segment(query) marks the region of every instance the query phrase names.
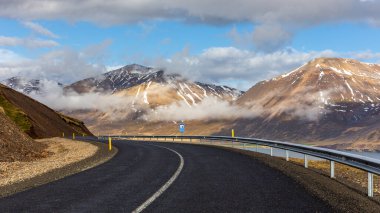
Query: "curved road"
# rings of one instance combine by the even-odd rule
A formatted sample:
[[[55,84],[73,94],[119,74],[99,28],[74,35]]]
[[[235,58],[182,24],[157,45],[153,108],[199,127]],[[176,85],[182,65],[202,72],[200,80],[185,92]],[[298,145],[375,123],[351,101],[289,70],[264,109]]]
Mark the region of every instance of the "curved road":
[[[300,186],[287,176],[247,156],[225,150],[204,146],[183,144],[135,142],[127,141],[115,141],[114,145],[118,147],[119,152],[113,159],[97,167],[30,190],[0,199],[0,212],[131,212],[137,210],[143,210],[143,212],[327,212],[331,210],[321,201],[310,195]]]

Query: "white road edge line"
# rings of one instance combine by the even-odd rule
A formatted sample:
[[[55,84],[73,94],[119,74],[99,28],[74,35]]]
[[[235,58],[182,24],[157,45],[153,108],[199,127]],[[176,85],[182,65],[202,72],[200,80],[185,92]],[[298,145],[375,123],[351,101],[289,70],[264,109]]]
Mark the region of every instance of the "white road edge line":
[[[143,211],[146,208],[153,202],[162,194],[168,189],[177,178],[181,172],[183,168],[184,164],[184,160],[181,154],[174,150],[166,147],[156,145],[152,145],[155,146],[166,149],[176,154],[177,154],[180,159],[180,164],[176,171],[170,179],[156,192],[148,199],[131,213],[139,213]]]

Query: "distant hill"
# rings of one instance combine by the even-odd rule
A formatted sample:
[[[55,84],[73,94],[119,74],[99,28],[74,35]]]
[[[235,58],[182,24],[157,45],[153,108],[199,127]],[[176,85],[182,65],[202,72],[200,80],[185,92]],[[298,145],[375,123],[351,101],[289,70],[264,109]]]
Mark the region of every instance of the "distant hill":
[[[83,122],[69,117],[57,112],[25,95],[10,88],[0,84],[0,106],[7,116],[17,124],[19,128],[29,135],[34,138],[43,138],[48,137],[61,136],[63,132],[67,135],[71,135],[72,133],[81,134],[92,135],[90,131],[86,127]]]

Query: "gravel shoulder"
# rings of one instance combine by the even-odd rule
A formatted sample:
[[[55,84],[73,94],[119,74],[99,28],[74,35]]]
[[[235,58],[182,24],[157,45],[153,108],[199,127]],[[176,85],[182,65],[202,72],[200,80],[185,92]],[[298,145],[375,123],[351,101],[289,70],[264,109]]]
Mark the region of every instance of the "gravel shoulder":
[[[0,162],[0,197],[3,197],[41,185],[85,170],[96,166],[109,160],[117,153],[117,149],[115,147],[110,153],[106,144],[94,142],[87,142],[77,141],[61,138],[51,138],[38,140],[36,141],[49,147],[45,150],[50,153],[48,157],[28,162],[22,162],[18,161],[12,162]]]

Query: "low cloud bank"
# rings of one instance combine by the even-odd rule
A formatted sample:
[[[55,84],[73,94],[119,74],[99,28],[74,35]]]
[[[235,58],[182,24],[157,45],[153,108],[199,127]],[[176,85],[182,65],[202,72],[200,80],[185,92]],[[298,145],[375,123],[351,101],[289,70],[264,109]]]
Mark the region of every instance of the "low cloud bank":
[[[35,93],[31,94],[32,97],[57,110],[72,112],[83,110],[92,111],[103,119],[113,121],[120,121],[126,119],[136,119],[148,121],[170,121],[203,120],[207,121],[212,120],[232,120],[242,118],[252,118],[261,117],[269,119],[283,115],[287,115],[295,118],[312,121],[317,121],[326,111],[323,106],[325,100],[321,99],[321,94],[328,98],[330,91],[313,92],[309,89],[286,98],[281,103],[267,106],[268,100],[278,98],[275,91],[267,95],[265,99],[257,100],[241,105],[234,104],[214,97],[207,97],[202,101],[190,107],[183,101],[175,102],[169,105],[162,105],[157,107],[153,107],[140,101],[136,101],[134,96],[128,96],[115,94],[97,93],[90,93],[80,94],[70,91],[64,91],[62,87],[58,86],[56,82],[45,80],[41,82],[42,88],[41,93]]]
[[[42,80],[41,83],[41,92],[31,94],[32,97],[57,110],[95,110],[103,112],[107,112],[111,111],[115,109],[125,109],[129,107],[132,102],[132,98],[128,97],[120,97],[113,95],[97,93],[91,93],[79,94],[75,92],[71,91],[66,91],[54,81]]]
[[[241,118],[251,118],[255,117],[259,115],[259,110],[253,111],[248,108],[243,107],[229,103],[229,102],[220,100],[214,97],[208,97],[201,102],[196,105],[190,107],[183,101],[174,103],[168,106],[158,106],[155,110],[150,112],[143,116],[143,119],[147,120],[160,121],[188,120],[227,120]]]

